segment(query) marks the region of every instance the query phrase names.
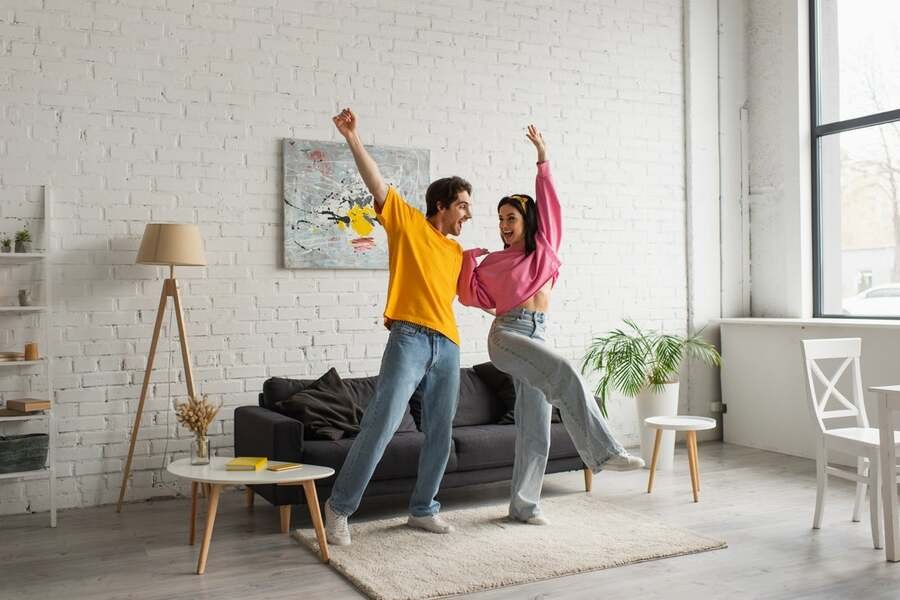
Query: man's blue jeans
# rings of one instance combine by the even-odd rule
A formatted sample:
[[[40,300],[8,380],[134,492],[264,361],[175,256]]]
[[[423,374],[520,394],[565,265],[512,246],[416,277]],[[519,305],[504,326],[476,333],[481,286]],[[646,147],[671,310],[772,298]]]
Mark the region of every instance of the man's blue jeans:
[[[335,482],[329,502],[335,512],[349,516],[357,510],[363,494],[384,451],[400,424],[410,399],[421,382],[423,386],[420,428],[426,437],[419,458],[417,481],[409,505],[410,514],[420,517],[437,514],[441,506],[435,499],[448,461],[452,439],[452,422],[457,408],[459,384],[459,347],[449,339],[436,331],[404,321],[394,321],[382,359],[375,395],[366,407],[361,423],[361,430],[355,440]]]

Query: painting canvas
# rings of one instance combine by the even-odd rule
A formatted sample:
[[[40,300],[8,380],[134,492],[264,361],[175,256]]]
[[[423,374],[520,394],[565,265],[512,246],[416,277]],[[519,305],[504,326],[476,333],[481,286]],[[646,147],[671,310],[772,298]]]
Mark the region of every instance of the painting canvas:
[[[350,150],[345,143],[285,139],[283,144],[284,186],[284,263],[287,268],[331,269],[388,269],[387,239],[383,227],[377,222],[373,199],[359,175]],[[409,204],[424,212],[424,200],[430,174],[428,150],[373,146],[367,148],[387,183],[396,187]]]

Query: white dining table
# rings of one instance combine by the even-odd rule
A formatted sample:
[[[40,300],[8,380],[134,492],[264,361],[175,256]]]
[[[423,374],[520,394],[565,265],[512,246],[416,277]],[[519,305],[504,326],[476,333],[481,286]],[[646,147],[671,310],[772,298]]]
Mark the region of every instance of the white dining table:
[[[877,394],[879,441],[879,453],[885,541],[884,546],[887,561],[896,562],[900,559],[898,555],[898,542],[900,542],[900,523],[898,523],[898,499],[896,481],[896,450],[894,440],[894,411],[900,411],[900,385],[892,386],[873,386],[868,389]]]

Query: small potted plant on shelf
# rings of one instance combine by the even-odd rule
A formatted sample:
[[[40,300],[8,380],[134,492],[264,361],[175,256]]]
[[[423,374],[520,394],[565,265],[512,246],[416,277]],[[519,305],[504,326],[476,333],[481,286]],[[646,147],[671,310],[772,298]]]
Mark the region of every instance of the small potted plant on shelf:
[[[191,463],[196,465],[209,464],[210,460],[210,446],[207,434],[209,426],[219,411],[222,405],[214,406],[204,393],[201,400],[194,396],[189,397],[188,402],[177,404],[175,408],[177,421],[193,432],[194,436],[191,447]]]
[[[701,337],[702,331],[686,337],[641,329],[634,321],[625,319],[630,331],[617,329],[593,340],[582,364],[582,372],[596,371],[602,373],[596,389],[601,413],[607,414],[606,401],[612,389],[637,400],[638,429],[641,433],[641,454],[649,464],[653,443],[653,433],[644,426],[644,419],[653,416],[673,416],[677,414],[679,390],[678,373],[684,359],[695,359],[712,366],[719,366],[721,358],[716,348]],[[674,434],[664,431],[658,466],[664,469],[671,468],[674,451]]]
[[[12,240],[8,235],[3,235],[0,239],[0,252],[5,253],[10,253],[12,249]]]
[[[27,228],[23,228],[15,233],[15,253],[30,253],[32,249],[32,240],[30,232]]]

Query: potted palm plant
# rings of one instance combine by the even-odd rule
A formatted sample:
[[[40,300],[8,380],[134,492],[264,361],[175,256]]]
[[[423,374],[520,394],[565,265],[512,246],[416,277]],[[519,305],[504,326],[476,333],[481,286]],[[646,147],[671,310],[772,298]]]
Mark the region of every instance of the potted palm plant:
[[[27,228],[23,228],[15,233],[15,253],[27,253],[31,252],[31,246],[32,240],[30,232]]]
[[[625,319],[628,330],[616,329],[593,339],[583,361],[582,372],[600,372],[600,378],[596,391],[601,412],[607,416],[606,401],[612,390],[636,399],[642,456],[649,465],[654,433],[643,425],[644,418],[654,416],[673,416],[677,414],[679,389],[678,374],[683,361],[693,359],[712,366],[719,366],[721,358],[716,348],[701,337],[702,331],[686,336],[666,334],[651,330],[642,330],[633,320]],[[671,468],[674,452],[674,431],[663,432],[657,468]]]

